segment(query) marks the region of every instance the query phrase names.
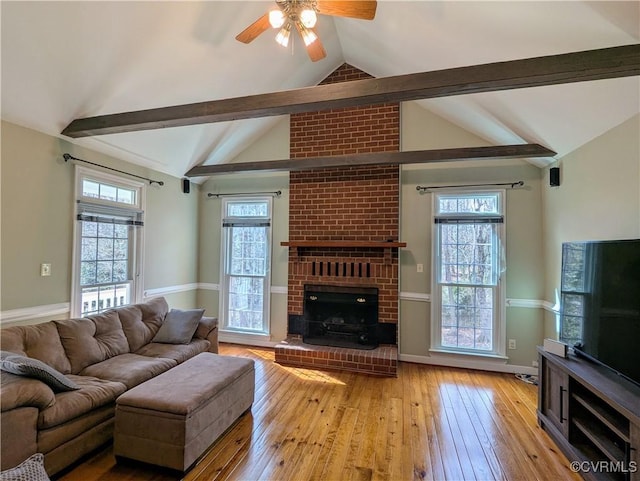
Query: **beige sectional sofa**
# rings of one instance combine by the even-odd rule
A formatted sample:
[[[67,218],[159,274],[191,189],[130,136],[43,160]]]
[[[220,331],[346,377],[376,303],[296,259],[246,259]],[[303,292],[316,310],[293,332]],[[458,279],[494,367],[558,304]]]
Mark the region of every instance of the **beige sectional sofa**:
[[[202,317],[190,342],[181,344],[151,342],[164,322],[169,310],[165,298],[157,298],[148,302],[119,308],[86,318],[51,321],[35,325],[7,327],[0,330],[0,343],[3,355],[9,352],[39,360],[63,374],[80,389],[56,392],[46,383],[33,378],[11,374],[3,370],[0,387],[1,419],[1,466],[3,470],[18,464],[36,452],[44,453],[47,472],[53,475],[112,438],[116,398],[126,391],[205,351],[218,353],[217,318]]]

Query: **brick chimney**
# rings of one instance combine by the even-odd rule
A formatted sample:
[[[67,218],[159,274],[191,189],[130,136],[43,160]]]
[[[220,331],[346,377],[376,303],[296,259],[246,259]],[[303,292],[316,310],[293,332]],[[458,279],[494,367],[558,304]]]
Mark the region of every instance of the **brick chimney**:
[[[399,166],[367,166],[322,169],[290,173],[290,198],[289,241],[360,241],[383,242],[399,240]],[[397,332],[398,312],[398,249],[379,247],[317,247],[289,248],[288,309],[291,331],[291,320],[302,315],[304,284],[377,287],[379,291],[379,323],[394,324],[393,331]],[[399,152],[399,102],[376,105],[296,114],[291,114],[290,157],[297,158],[380,152]],[[325,84],[365,79],[371,76],[347,64],[343,64],[320,84]]]

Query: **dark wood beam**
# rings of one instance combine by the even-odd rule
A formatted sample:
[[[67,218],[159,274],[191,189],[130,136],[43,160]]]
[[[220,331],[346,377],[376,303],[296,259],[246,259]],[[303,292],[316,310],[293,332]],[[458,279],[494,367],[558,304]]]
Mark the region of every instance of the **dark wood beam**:
[[[189,177],[195,177],[255,171],[295,171],[337,167],[433,163],[467,160],[479,160],[513,158],[553,157],[557,153],[538,144],[520,144],[516,145],[488,146],[400,152],[389,152],[293,159],[247,162],[197,166],[188,171],[185,175]]]
[[[262,117],[372,104],[404,101],[559,84],[640,75],[640,44],[463,67],[375,79],[369,79],[235,98],[77,119],[72,121],[61,133],[73,138],[244,119]]]

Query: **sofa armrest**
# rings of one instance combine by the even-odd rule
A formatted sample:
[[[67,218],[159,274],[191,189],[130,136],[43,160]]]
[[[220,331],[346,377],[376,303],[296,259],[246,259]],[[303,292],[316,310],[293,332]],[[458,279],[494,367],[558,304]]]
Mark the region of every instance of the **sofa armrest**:
[[[194,335],[195,338],[204,339],[208,340],[210,343],[209,352],[218,353],[218,319],[214,317],[202,317],[199,323],[196,331]]]
[[[0,434],[0,469],[5,470],[15,467],[37,451],[37,423],[39,412],[37,408],[33,407],[22,407],[1,412],[0,421],[2,428]],[[16,478],[6,478],[9,479],[18,479]]]
[[[34,407],[41,410],[47,408],[55,403],[55,395],[52,389],[42,381],[31,378],[19,376],[3,371],[2,370],[0,381],[0,407],[2,412],[8,411],[20,407]]]

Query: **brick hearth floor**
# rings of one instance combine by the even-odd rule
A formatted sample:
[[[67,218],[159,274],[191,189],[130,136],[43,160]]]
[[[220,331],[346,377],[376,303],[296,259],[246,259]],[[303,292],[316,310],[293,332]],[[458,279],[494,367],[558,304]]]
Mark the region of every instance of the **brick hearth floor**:
[[[384,345],[372,350],[365,350],[312,345],[304,344],[300,336],[289,336],[286,340],[278,344],[275,349],[275,361],[283,365],[316,369],[326,369],[359,372],[373,375],[393,377],[397,376],[397,346]]]

